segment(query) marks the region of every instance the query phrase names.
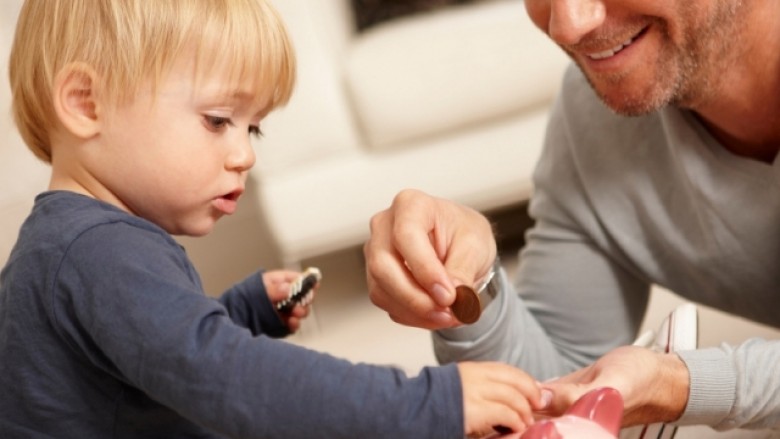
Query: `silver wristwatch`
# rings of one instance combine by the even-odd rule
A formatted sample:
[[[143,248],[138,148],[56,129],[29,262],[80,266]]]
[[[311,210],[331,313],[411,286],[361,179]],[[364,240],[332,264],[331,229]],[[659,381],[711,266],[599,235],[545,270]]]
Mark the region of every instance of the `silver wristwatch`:
[[[455,288],[455,299],[450,308],[455,318],[462,323],[467,324],[471,324],[477,321],[480,317],[482,312],[497,296],[501,290],[502,276],[500,272],[500,263],[497,257],[489,272],[472,287],[465,285],[460,285]]]
[[[497,256],[491,268],[478,284],[476,290],[480,303],[480,307],[483,311],[498,295],[503,287],[503,277],[500,272],[501,267],[500,258]]]

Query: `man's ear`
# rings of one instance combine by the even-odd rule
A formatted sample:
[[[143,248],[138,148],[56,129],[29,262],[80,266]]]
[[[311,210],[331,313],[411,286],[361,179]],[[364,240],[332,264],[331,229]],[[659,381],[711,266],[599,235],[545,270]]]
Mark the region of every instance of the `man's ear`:
[[[99,108],[97,84],[97,74],[92,68],[83,63],[70,63],[59,72],[55,79],[53,94],[53,102],[54,109],[61,123],[65,129],[77,137],[86,139],[94,136],[100,131]]]

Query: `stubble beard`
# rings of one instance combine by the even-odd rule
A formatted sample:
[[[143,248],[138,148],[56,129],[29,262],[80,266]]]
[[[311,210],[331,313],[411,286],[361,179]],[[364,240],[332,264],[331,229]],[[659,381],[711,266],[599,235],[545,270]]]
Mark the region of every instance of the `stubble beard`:
[[[579,65],[591,86],[602,101],[617,114],[628,116],[640,116],[648,114],[670,105],[693,110],[707,104],[725,84],[724,73],[741,57],[735,47],[739,40],[741,0],[718,5],[711,18],[696,28],[688,28],[678,45],[674,43],[666,23],[659,19],[652,25],[660,32],[664,46],[654,64],[649,66],[651,81],[641,90],[627,90],[623,93],[607,93],[606,91],[624,88],[632,72],[622,72],[609,75],[599,75],[597,82],[588,70]],[[693,10],[685,1],[681,15]]]

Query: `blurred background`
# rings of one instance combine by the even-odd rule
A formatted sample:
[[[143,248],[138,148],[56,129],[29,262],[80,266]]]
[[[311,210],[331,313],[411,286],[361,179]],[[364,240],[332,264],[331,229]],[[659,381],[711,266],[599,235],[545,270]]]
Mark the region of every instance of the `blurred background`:
[[[204,238],[179,238],[201,274],[208,293],[214,296],[258,268],[319,266],[324,276],[312,316],[290,341],[355,361],[397,365],[413,375],[423,366],[435,363],[427,331],[396,325],[367,299],[361,246],[367,237],[370,215],[388,206],[398,191],[409,186],[470,205],[488,215],[496,224],[503,261],[512,271],[525,229],[531,225],[524,209],[532,192],[530,177],[540,149],[550,104],[554,100],[567,59],[528,19],[521,0],[273,0],[289,28],[297,52],[299,69],[297,89],[288,106],[271,114],[263,123],[264,138],[256,144],[258,159],[237,213],[221,221],[213,233]],[[4,73],[0,85],[0,193],[0,263],[4,264],[35,195],[48,187],[48,167],[36,160],[23,144],[11,120],[7,62],[21,0],[0,0],[0,69]],[[701,346],[711,346],[723,341],[738,342],[750,336],[777,337],[778,332],[701,307]],[[671,293],[656,288],[645,326],[653,329],[681,300]]]

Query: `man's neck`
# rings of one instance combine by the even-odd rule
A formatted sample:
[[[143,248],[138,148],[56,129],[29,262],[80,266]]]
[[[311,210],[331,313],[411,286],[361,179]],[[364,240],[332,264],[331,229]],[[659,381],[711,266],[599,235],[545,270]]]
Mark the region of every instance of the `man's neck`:
[[[710,132],[726,149],[737,155],[765,162],[772,163],[780,150],[780,6],[755,7],[751,18],[751,33],[747,41],[739,42],[746,44],[747,51],[743,59],[739,59],[739,64],[722,73],[719,89],[709,100],[691,108]]]
[[[702,123],[707,129],[724,147],[736,155],[772,164],[780,151],[780,88],[775,88],[774,92],[769,91],[762,97],[755,97],[754,103],[744,102],[736,103],[732,101],[722,104],[727,108],[718,108],[714,106],[707,106],[701,111],[695,110]]]

